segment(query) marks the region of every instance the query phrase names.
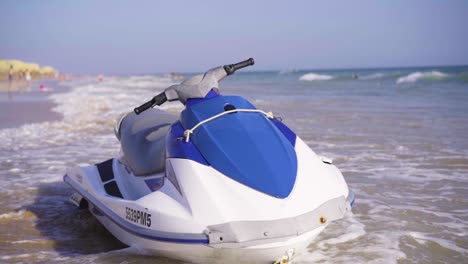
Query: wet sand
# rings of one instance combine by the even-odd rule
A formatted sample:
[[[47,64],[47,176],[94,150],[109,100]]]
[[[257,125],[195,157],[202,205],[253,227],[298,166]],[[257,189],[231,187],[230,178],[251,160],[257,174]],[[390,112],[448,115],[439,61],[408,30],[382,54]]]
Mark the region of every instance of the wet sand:
[[[56,105],[53,101],[49,99],[50,95],[61,92],[65,92],[69,90],[68,87],[59,85],[58,81],[50,80],[46,81],[36,81],[32,82],[30,88],[23,87],[19,89],[16,83],[9,93],[8,89],[8,85],[5,81],[0,84],[0,129],[19,127],[26,124],[38,123],[42,122],[59,120],[63,118],[63,115],[52,110]],[[44,85],[46,91],[40,91],[40,84]]]

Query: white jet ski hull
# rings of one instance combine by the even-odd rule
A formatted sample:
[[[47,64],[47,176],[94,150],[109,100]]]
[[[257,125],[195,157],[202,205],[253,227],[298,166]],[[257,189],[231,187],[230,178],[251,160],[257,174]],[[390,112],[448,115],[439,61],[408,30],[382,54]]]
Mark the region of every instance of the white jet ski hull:
[[[297,182],[291,195],[285,199],[278,199],[244,186],[210,167],[186,159],[167,159],[167,172],[144,177],[134,176],[120,159],[112,159],[111,166],[113,177],[103,182],[102,170],[94,165],[70,169],[64,179],[75,191],[87,201],[91,212],[115,237],[125,244],[147,253],[198,263],[217,262],[222,258],[223,262],[270,263],[292,252],[294,256],[301,254],[320,232],[332,221],[343,217],[344,213],[349,210],[354,198],[338,169],[327,160],[318,156],[298,137],[295,148],[298,155],[298,171]],[[108,192],[105,187],[115,181],[123,197],[116,197]],[[163,181],[157,190],[151,190],[145,181]]]

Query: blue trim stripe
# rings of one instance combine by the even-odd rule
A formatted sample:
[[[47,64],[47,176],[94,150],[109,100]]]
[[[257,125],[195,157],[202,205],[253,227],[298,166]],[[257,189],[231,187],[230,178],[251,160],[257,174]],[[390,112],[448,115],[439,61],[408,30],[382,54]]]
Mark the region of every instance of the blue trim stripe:
[[[296,140],[297,137],[295,133],[281,121],[277,119],[272,119],[273,124],[277,127],[292,145],[293,146],[295,146]]]
[[[347,199],[350,203],[350,205],[352,208],[355,202],[355,194],[350,188],[349,190],[349,194]]]
[[[143,238],[165,242],[177,243],[194,244],[208,244],[209,242],[208,236],[204,234],[189,234],[196,236],[203,236],[206,238],[200,239],[189,239],[170,237],[165,237],[147,234],[143,233],[149,231],[158,232],[153,230],[148,230],[141,227],[136,227],[139,229],[144,229],[142,230],[135,230],[136,228],[131,225],[124,220],[116,214],[106,209],[105,205],[103,205],[98,201],[91,197],[89,193],[78,186],[72,181],[68,175],[65,175],[63,179],[68,184],[74,189],[90,203],[95,207],[105,216],[113,222],[122,229],[130,233]],[[164,232],[168,235],[172,235],[179,236],[184,235],[180,233],[176,233]]]

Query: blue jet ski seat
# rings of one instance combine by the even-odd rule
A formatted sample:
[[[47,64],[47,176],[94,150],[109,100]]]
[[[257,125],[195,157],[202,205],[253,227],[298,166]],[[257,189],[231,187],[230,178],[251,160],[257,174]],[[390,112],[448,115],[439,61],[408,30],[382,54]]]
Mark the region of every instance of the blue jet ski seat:
[[[140,114],[136,115],[133,111],[124,116],[121,120],[120,125],[118,125],[116,134],[120,141],[125,161],[135,175],[142,176],[150,175],[164,171],[166,151],[165,150],[166,135],[172,123],[176,121],[177,117],[159,109],[150,109]]]

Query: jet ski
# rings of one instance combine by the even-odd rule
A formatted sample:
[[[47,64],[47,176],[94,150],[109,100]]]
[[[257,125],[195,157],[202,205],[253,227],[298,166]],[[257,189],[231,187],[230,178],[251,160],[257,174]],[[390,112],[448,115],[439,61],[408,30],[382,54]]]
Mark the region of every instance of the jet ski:
[[[115,127],[115,133],[121,144],[121,150],[118,156],[94,165],[75,167],[67,170],[63,180],[75,191],[70,200],[80,208],[86,208],[120,241],[146,254],[152,254],[194,263],[251,263],[287,263],[306,250],[308,245],[320,234],[329,223],[342,218],[354,203],[354,194],[349,188],[342,174],[329,159],[318,155],[273,113],[260,110],[242,96],[221,95],[219,88],[219,82],[237,70],[255,64],[251,58],[239,63],[216,67],[203,74],[194,76],[176,85],[171,86],[119,120]],[[166,102],[179,100],[185,107],[178,117],[155,107]]]

